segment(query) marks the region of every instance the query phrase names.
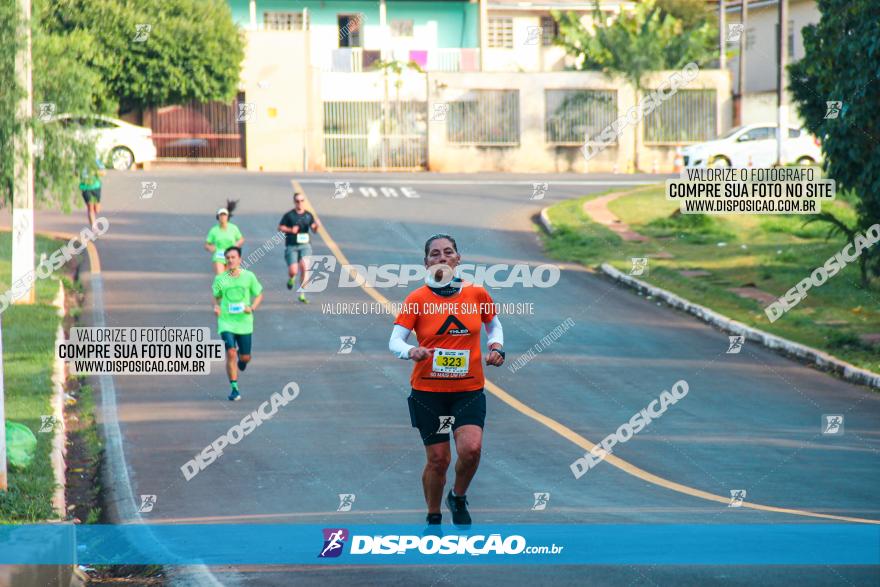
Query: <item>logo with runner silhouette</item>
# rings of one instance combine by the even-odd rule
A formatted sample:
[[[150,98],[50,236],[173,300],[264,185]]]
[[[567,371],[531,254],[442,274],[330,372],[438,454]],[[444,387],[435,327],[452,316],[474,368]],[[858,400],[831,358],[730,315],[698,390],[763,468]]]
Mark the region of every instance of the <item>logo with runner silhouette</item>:
[[[349,530],[341,528],[334,528],[326,529],[323,529],[323,548],[319,554],[319,558],[333,558],[338,557],[342,554],[344,545],[349,536]]]
[[[306,258],[307,271],[308,275],[306,280],[297,291],[299,293],[316,293],[325,291],[330,281],[330,276],[335,270],[337,262],[336,258],[331,255],[313,255]]]
[[[341,336],[340,339],[340,347],[336,354],[350,354],[352,351],[357,339],[355,336]]]
[[[729,347],[726,352],[728,354],[739,354],[743,348],[745,337],[741,335],[737,336],[729,336]]]
[[[343,199],[354,192],[352,188],[349,181],[338,181],[334,182],[335,189],[333,199]]]
[[[157,495],[141,495],[141,503],[138,509],[138,513],[148,513],[154,510],[157,500]]]
[[[440,425],[436,433],[437,434],[447,434],[451,432],[455,421],[455,416],[440,416],[439,419]]]
[[[822,435],[842,435],[844,431],[844,416],[840,414],[824,414],[823,418]]]
[[[338,494],[340,502],[337,511],[344,512],[352,511],[351,510],[354,502],[356,498],[356,494]]]
[[[467,335],[471,333],[464,324],[453,315],[450,315],[436,333],[438,335],[444,335],[446,334],[455,336],[462,335]]]
[[[54,432],[56,427],[58,423],[53,415],[40,415],[41,421],[39,431],[41,433],[45,433]]]
[[[540,511],[545,510],[549,502],[550,496],[549,492],[541,492],[537,493],[534,493],[534,503],[531,510],[536,511]]]
[[[648,258],[631,258],[632,263],[632,267],[629,274],[636,276],[640,276],[646,274],[648,267]]]
[[[727,507],[741,507],[745,498],[746,498],[747,491],[743,489],[734,489],[730,491],[730,502]]]

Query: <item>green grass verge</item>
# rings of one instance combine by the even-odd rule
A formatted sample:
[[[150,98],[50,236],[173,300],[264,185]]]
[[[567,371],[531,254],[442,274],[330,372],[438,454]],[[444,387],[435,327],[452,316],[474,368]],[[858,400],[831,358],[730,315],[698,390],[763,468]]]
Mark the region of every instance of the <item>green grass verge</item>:
[[[610,203],[609,209],[634,230],[650,238],[649,242],[625,242],[610,230],[589,220],[583,212],[583,203],[594,196],[561,202],[547,211],[557,231],[544,238],[548,253],[556,259],[594,265],[606,262],[625,272],[630,272],[632,257],[650,257],[648,274],[641,279],[749,325],[825,351],[861,367],[880,373],[880,348],[864,343],[858,335],[880,333],[880,279],[874,279],[871,290],[860,289],[858,265],[851,264],[820,287],[809,290],[809,296],[772,324],[762,311],[766,304],[736,296],[729,288],[752,286],[778,297],[783,294],[846,244],[841,235],[826,241],[827,225],[816,223],[803,225],[808,216],[716,216],[676,215],[677,203],[665,200],[663,184],[633,191]],[[840,200],[824,207],[848,221],[856,215],[849,203]],[[683,277],[681,270],[702,270],[710,272],[706,277]],[[674,256],[670,259],[651,257],[665,251]]]
[[[25,424],[33,431],[38,441],[35,458],[26,470],[9,469],[9,491],[0,493],[0,523],[37,521],[55,517],[52,507],[52,497],[56,486],[50,459],[52,434],[40,433],[41,415],[53,414],[51,407],[52,385],[51,381],[56,331],[61,320],[51,302],[57,292],[58,285],[57,278],[36,281],[37,304],[31,305],[11,305],[0,316],[2,323],[6,420]],[[0,293],[10,288],[11,261],[11,236],[9,232],[0,232]],[[41,253],[49,254],[61,246],[61,241],[37,237],[35,245],[37,263]]]

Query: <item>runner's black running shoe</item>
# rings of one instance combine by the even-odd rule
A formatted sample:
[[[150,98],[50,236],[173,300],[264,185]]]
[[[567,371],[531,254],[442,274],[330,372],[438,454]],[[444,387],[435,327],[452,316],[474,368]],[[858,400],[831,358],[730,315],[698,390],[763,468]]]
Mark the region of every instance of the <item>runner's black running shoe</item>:
[[[247,364],[249,363],[239,360],[237,363],[238,368],[241,372],[242,371],[246,370]]]
[[[441,524],[442,518],[442,514],[438,513],[429,513],[426,517],[427,526],[423,529],[422,534],[423,537],[432,536],[439,537],[443,537],[444,535]]]
[[[450,490],[446,499],[446,503],[452,514],[453,520],[453,524],[458,525],[472,525],[471,517],[467,508],[467,501],[466,496],[454,496],[452,490]]]

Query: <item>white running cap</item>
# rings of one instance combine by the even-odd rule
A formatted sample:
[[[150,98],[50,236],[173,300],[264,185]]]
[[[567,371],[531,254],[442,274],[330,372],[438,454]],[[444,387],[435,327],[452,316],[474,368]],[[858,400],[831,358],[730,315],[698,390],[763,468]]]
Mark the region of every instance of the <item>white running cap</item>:
[[[226,214],[228,217],[229,213],[228,209],[224,208],[220,208],[219,210],[218,208],[216,215],[218,216],[222,214]]]

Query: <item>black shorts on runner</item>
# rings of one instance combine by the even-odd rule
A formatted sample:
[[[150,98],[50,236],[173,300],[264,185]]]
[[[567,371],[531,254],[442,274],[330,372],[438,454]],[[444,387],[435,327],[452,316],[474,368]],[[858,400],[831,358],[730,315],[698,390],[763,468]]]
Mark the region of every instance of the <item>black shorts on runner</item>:
[[[460,392],[428,392],[413,389],[408,399],[408,403],[412,426],[419,429],[424,446],[450,441],[450,433],[463,425],[476,425],[483,428],[486,414],[486,398],[483,390]]]
[[[96,189],[88,190],[82,190],[82,195],[83,199],[86,204],[93,203],[100,203],[101,199],[101,187]]]
[[[237,334],[229,332],[221,332],[220,335],[224,342],[227,350],[237,347],[240,355],[251,355],[252,339],[252,334]]]

